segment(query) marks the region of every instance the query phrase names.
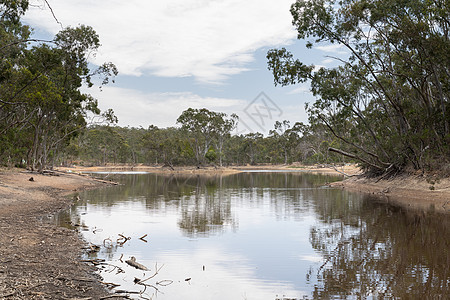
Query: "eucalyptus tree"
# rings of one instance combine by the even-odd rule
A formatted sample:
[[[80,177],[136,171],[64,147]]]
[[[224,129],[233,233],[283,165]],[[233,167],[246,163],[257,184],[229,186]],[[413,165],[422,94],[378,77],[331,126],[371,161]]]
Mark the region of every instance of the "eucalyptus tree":
[[[185,133],[178,128],[171,127],[167,128],[158,128],[157,126],[151,125],[146,131],[142,138],[142,144],[147,154],[147,161],[156,164],[162,163],[169,166],[180,164],[189,164],[193,163],[193,154],[190,150],[188,139]]]
[[[297,123],[291,128],[289,121],[285,120],[281,122],[277,120],[274,125],[274,129],[269,132],[270,136],[276,141],[277,146],[276,148],[281,151],[283,158],[284,164],[288,164],[289,160],[291,160],[293,150],[295,149],[299,142],[300,136],[300,128]]]
[[[87,125],[87,113],[101,114],[97,104],[97,100],[87,94],[82,93],[80,89],[83,84],[89,87],[93,86],[91,79],[94,74],[103,74],[108,79],[110,75],[117,76],[117,71],[114,65],[106,64],[91,72],[88,62],[88,55],[97,50],[100,45],[99,37],[91,27],[82,25],[76,28],[67,28],[58,33],[54,40],[56,47],[50,47],[45,44],[34,47],[27,54],[27,69],[31,76],[38,78],[33,85],[37,91],[28,88],[26,93],[31,96],[27,102],[28,109],[38,111],[28,122],[34,132],[32,147],[28,158],[29,166],[33,169],[37,168],[41,169],[46,166],[50,151],[57,151],[60,146],[68,141]],[[112,115],[110,121],[115,121]],[[108,82],[104,78],[102,82]]]
[[[11,1],[5,0],[0,2],[0,113],[0,151],[2,160],[26,161],[28,168],[41,170],[49,164],[49,159],[56,158],[56,153],[69,144],[70,139],[86,126],[88,113],[101,115],[96,99],[80,90],[83,84],[89,87],[93,86],[92,77],[99,76],[102,84],[108,83],[117,73],[117,68],[111,63],[106,63],[93,70],[89,67],[88,56],[97,50],[100,44],[98,35],[90,26],[81,25],[76,28],[66,28],[59,32],[52,41],[46,42],[30,39],[30,27],[21,24],[20,19],[28,7],[28,1]],[[102,114],[103,118],[111,122],[117,121],[110,109]],[[29,42],[35,42],[33,47]]]
[[[232,114],[229,119],[226,118],[226,114],[221,113],[217,113],[214,118],[215,129],[215,133],[216,147],[219,154],[219,165],[221,166],[223,165],[224,149],[224,144],[226,140],[230,138],[230,134],[234,128],[235,129],[237,125],[238,117],[236,114]]]
[[[221,113],[210,111],[207,108],[197,109],[190,108],[182,112],[182,113],[177,120],[177,124],[181,124],[181,128],[188,134],[191,146],[194,151],[197,162],[199,164],[203,163],[204,159],[210,148],[215,142],[219,151],[220,163],[222,165],[222,153],[224,142],[224,140],[236,126],[237,116],[233,114],[228,120],[226,113]]]
[[[308,39],[307,47],[312,47],[320,43],[328,43],[340,45],[348,51],[348,59],[339,58],[341,65],[335,68],[324,68],[314,71],[313,66],[307,66],[285,49],[271,49],[267,56],[276,84],[287,85],[310,80],[312,90],[318,100],[308,106],[311,122],[323,123],[335,137],[341,141],[341,148],[330,147],[331,150],[358,160],[367,170],[377,174],[391,174],[403,170],[411,164],[416,170],[437,167],[437,161],[442,166],[448,164],[450,155],[449,139],[450,77],[450,44],[449,33],[450,5],[448,1],[434,0],[430,1],[420,0],[346,0],[342,1],[314,0],[298,0],[290,8],[299,39]]]
[[[265,161],[262,154],[264,151],[264,137],[261,133],[257,132],[258,133],[249,133],[244,135],[244,152],[247,158],[247,162],[251,165],[254,165],[263,161]]]

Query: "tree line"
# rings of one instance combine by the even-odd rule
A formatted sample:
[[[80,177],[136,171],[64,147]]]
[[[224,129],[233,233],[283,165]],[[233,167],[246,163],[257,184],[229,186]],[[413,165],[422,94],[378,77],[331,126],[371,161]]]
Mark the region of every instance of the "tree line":
[[[328,147],[341,145],[339,140],[329,134],[324,126],[313,126],[297,123],[291,126],[290,121],[275,122],[273,130],[266,136],[260,133],[232,134],[239,120],[236,115],[229,116],[224,113],[216,112],[205,109],[195,109],[189,108],[180,115],[177,120],[178,127],[161,128],[152,125],[147,128],[124,127],[107,125],[98,125],[90,126],[79,135],[71,140],[66,150],[61,152],[56,163],[70,164],[79,163],[94,165],[117,164],[131,164],[164,165],[170,167],[178,165],[189,165],[200,166],[213,165],[217,166],[269,164],[287,164],[299,161],[306,163],[345,162],[342,155],[327,152]]]

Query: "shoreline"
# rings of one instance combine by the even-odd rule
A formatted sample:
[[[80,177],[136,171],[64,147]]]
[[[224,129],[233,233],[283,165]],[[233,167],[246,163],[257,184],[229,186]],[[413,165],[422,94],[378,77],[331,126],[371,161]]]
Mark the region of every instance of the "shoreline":
[[[96,269],[81,261],[81,256],[86,246],[86,242],[81,238],[78,232],[57,226],[52,217],[62,210],[67,208],[75,201],[74,197],[68,197],[78,191],[106,186],[106,184],[94,181],[89,178],[72,174],[59,174],[54,176],[31,173],[16,169],[10,170],[0,168],[0,229],[2,233],[0,237],[0,299],[100,299],[110,294],[100,282],[99,276],[95,274]]]
[[[57,226],[51,218],[59,212],[74,203],[77,191],[97,188],[113,184],[106,181],[97,180],[82,173],[100,171],[142,171],[155,173],[182,174],[228,175],[249,170],[274,170],[341,175],[340,171],[352,175],[359,175],[359,169],[354,166],[340,167],[339,172],[332,168],[319,168],[296,165],[292,166],[270,166],[250,166],[227,168],[178,168],[174,170],[158,167],[139,167],[115,166],[88,168],[58,168],[59,171],[44,175],[17,169],[0,169],[0,228],[2,232],[0,236],[0,299],[41,299],[46,297],[50,299],[71,298],[96,299],[110,295],[95,273],[96,268],[81,261],[81,256],[87,245],[78,232]],[[372,194],[387,202],[422,213],[432,210],[437,212],[450,213],[450,178],[438,179],[425,178],[418,176],[406,176],[388,180],[368,179],[355,176],[330,184],[330,186],[356,192]],[[75,197],[67,197],[73,193]]]
[[[347,190],[351,192],[355,192],[375,195],[381,200],[403,208],[421,213],[435,212],[449,214],[450,212],[450,178],[437,179],[427,178],[415,175],[406,175],[395,178],[379,180],[375,178],[354,177],[348,178],[342,181],[331,183],[330,186]]]
[[[127,165],[86,166],[58,167],[54,169],[62,172],[77,173],[81,174],[86,173],[124,171],[156,173],[179,174],[218,174],[225,175],[243,172],[250,170],[268,170],[298,172],[308,172],[339,175],[343,175],[341,172],[351,175],[360,174],[360,170],[354,165],[348,165],[335,169],[324,166],[309,166],[297,164],[287,165],[258,165],[228,166],[224,167],[214,166],[206,166],[198,168],[194,166],[174,166],[173,168],[161,166],[149,166],[140,164],[135,166]]]

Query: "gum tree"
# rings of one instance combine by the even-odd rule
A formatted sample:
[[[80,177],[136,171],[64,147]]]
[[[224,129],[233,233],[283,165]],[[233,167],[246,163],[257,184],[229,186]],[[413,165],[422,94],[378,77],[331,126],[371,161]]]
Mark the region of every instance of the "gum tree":
[[[70,139],[86,127],[88,112],[100,117],[101,113],[97,105],[97,100],[88,94],[81,93],[82,85],[93,87],[92,77],[100,77],[101,84],[105,84],[118,73],[113,63],[106,63],[94,70],[89,67],[88,56],[97,50],[100,44],[98,35],[90,26],[81,25],[76,28],[66,28],[59,32],[52,41],[46,42],[30,39],[30,29],[20,23],[20,18],[28,7],[28,1],[6,1],[0,1],[0,104],[0,159],[10,163],[25,161],[29,168],[41,170],[50,164],[50,160],[54,159],[61,150],[69,144]],[[117,121],[110,109],[101,115],[104,119],[112,122]]]
[[[188,134],[191,147],[194,151],[198,166],[199,165],[204,162],[205,155],[207,154],[213,144],[216,143],[220,159],[220,164],[222,164],[222,151],[225,137],[236,127],[237,115],[233,115],[227,120],[227,114],[210,111],[207,108],[197,109],[190,108],[182,112],[182,113],[177,120],[177,124],[181,124],[181,128]]]
[[[424,170],[448,164],[450,153],[449,116],[450,74],[449,1],[401,0],[347,0],[341,1],[309,0],[295,2],[291,8],[293,23],[297,30],[299,39],[308,39],[308,48],[324,42],[343,46],[349,53],[348,59],[340,59],[340,66],[313,71],[312,66],[307,66],[285,49],[274,49],[268,52],[269,69],[273,72],[276,84],[286,85],[311,80],[311,89],[317,100],[308,106],[310,121],[324,124],[333,135],[342,142],[342,146],[331,150],[358,160],[366,170],[376,174],[395,174],[409,166]]]

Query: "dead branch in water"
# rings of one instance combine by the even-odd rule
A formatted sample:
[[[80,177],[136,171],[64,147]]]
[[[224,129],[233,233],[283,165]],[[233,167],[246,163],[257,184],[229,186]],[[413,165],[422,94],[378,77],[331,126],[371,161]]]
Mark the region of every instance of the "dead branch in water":
[[[145,240],[145,237],[148,235],[146,234],[141,237],[139,239],[147,243],[147,240]]]
[[[148,271],[149,269],[145,266],[137,262],[136,263],[136,259],[133,255],[130,259],[131,260],[126,260],[125,262],[129,265],[133,267],[141,270]]]
[[[131,237],[127,237],[121,234],[117,234],[121,237],[117,239],[117,243],[121,246],[122,246],[129,240],[131,240]]]
[[[157,263],[155,265],[155,270],[154,274],[149,277],[145,279],[140,280],[135,283],[140,284],[141,284],[155,277],[164,266],[163,264],[162,266],[158,268]]]

